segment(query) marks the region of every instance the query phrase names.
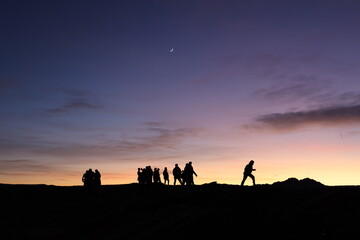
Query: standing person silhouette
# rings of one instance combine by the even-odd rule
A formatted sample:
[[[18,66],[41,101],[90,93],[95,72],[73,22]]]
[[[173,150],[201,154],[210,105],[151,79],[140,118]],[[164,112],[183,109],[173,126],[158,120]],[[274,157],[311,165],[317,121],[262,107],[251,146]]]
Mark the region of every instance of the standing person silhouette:
[[[137,174],[138,178],[137,179],[139,184],[142,184],[143,183],[142,178],[143,173],[142,175],[142,169],[140,168],[138,168]]]
[[[255,178],[252,174],[252,171],[256,171],[256,169],[253,169],[254,162],[252,159],[246,166],[244,170],[243,177],[243,179],[241,183],[241,186],[243,186],[247,177],[250,177],[252,179],[253,183],[254,186],[255,184]]]
[[[177,179],[182,186],[183,184],[183,183],[181,179],[181,170],[179,166],[177,165],[179,164],[175,164],[175,166],[172,172],[172,173],[174,177],[174,185],[176,185],[176,181]]]
[[[91,168],[85,172],[82,178],[83,184],[84,182],[84,187],[87,189],[92,189],[94,185],[94,177],[95,173],[93,172]]]
[[[194,182],[193,175],[197,176],[195,177],[199,176],[197,174],[193,169],[192,163],[190,160],[189,165],[189,184],[191,185],[195,185]]]
[[[101,173],[97,170],[99,169],[96,169],[94,175],[94,186],[95,188],[99,188],[101,185]]]
[[[153,177],[154,183],[161,183],[160,174],[160,169],[158,168],[154,168]]]
[[[163,171],[164,182],[165,186],[167,182],[167,185],[169,185],[169,176],[168,171],[166,166]]]

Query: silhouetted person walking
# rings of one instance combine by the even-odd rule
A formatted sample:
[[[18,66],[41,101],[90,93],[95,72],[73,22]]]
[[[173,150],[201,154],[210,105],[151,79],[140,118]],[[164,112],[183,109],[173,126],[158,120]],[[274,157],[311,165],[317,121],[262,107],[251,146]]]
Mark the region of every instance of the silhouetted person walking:
[[[256,171],[257,170],[253,168],[254,162],[252,159],[246,166],[244,170],[243,177],[243,179],[241,183],[241,186],[243,186],[248,176],[249,177],[252,179],[253,183],[254,186],[255,184],[255,178],[252,174],[252,171]]]
[[[167,185],[169,185],[169,175],[167,169],[167,167],[165,167],[163,172],[164,182],[165,186],[167,182]]]
[[[175,166],[172,172],[172,173],[174,177],[174,185],[176,185],[176,181],[177,179],[182,186],[183,184],[183,183],[181,179],[181,170],[178,165],[179,164],[175,164]]]
[[[183,185],[188,185],[189,183],[189,163],[186,163],[182,172],[181,176]]]
[[[191,161],[187,164],[186,175],[187,181],[187,185],[194,185],[194,181],[193,176],[194,174],[197,178],[197,174],[193,169],[192,163]]]

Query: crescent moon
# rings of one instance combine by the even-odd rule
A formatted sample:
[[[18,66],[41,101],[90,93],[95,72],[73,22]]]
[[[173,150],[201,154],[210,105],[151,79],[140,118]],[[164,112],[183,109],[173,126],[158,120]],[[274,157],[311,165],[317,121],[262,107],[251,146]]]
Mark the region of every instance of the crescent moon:
[[[173,48],[169,51],[172,52],[174,51],[174,48]]]

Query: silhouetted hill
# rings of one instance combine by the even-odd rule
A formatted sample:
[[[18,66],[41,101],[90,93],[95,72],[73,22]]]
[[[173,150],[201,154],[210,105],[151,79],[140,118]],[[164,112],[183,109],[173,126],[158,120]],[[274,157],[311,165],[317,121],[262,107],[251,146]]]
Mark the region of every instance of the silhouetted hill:
[[[135,184],[103,186],[96,191],[88,192],[82,186],[64,187],[41,185],[0,185],[0,210],[2,218],[1,239],[50,239],[54,240],[71,239],[124,239],[128,240],[141,239],[173,240],[212,239],[293,239],[360,239],[360,223],[356,220],[360,214],[360,187],[326,187],[301,189],[293,188],[278,188],[271,185],[245,186],[220,184],[214,183],[189,187],[183,186],[143,186]],[[292,185],[317,185],[315,180],[300,180],[290,179],[282,183]]]
[[[299,180],[296,178],[290,178],[286,180],[281,182],[281,181],[273,183],[272,185],[273,187],[286,188],[293,188],[300,189],[298,188],[305,189],[311,189],[325,187],[325,185],[315,180],[308,178],[306,178]]]

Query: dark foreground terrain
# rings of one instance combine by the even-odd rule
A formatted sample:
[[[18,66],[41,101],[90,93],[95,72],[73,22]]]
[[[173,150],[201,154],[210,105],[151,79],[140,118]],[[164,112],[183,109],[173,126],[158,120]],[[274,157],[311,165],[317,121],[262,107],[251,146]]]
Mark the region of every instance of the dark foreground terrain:
[[[133,184],[128,185],[104,186],[95,192],[87,192],[81,187],[63,187],[40,185],[0,185],[1,201],[1,239],[180,239],[305,239],[360,239],[360,187],[330,187],[296,188],[266,185],[251,187],[211,184],[191,187],[171,186],[154,186],[150,188]]]

